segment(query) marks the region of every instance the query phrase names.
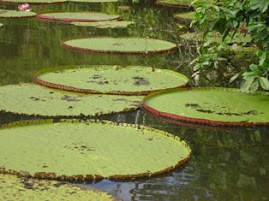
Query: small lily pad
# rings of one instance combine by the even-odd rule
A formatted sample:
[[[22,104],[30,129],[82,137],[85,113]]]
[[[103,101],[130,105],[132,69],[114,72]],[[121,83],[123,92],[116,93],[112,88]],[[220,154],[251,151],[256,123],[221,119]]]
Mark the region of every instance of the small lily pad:
[[[114,28],[126,28],[130,25],[134,24],[134,22],[128,21],[118,21],[112,20],[114,21],[109,21],[93,22],[73,22],[72,24],[76,26],[90,27],[101,28],[99,29]]]
[[[11,4],[19,4],[23,3],[34,4],[46,4],[61,3],[66,2],[66,0],[1,0],[0,3],[0,5],[2,1],[2,3]]]
[[[20,114],[33,115],[51,117],[59,116],[63,117],[78,116],[95,116],[103,114],[107,114],[125,111],[130,110],[134,110],[138,108],[139,104],[143,97],[139,96],[127,96],[107,95],[103,95],[83,94],[52,89],[33,84],[21,84],[19,85],[9,85],[1,86],[0,89],[1,98],[0,101],[0,110],[2,111],[15,113]]]
[[[153,176],[168,172],[187,161],[190,156],[191,151],[188,145],[177,137],[165,132],[146,127],[124,124],[117,125],[111,122],[64,120],[58,123],[52,123],[52,119],[47,121],[21,122],[11,124],[0,130],[0,172],[22,176],[22,174],[41,179],[54,179],[80,182],[93,180],[94,178],[129,179]]]
[[[58,12],[56,13],[53,12],[49,13],[38,14],[37,17],[37,18],[44,21],[61,22],[65,23],[80,22],[95,22],[102,21],[113,20],[118,18],[121,16],[115,15],[111,15],[99,12]]]
[[[33,17],[37,14],[35,12],[29,11],[25,11],[9,10],[4,10],[0,9],[0,18],[22,18]]]
[[[165,53],[169,52],[177,47],[177,45],[173,43],[161,40],[154,39],[140,38],[122,38],[102,37],[94,37],[90,38],[86,38],[70,40],[63,42],[62,45],[64,47],[75,51],[84,52],[106,53],[117,54],[140,54],[161,53]]]
[[[196,12],[189,12],[185,13],[178,13],[173,15],[174,19],[181,23],[186,24],[190,24],[194,17],[195,13]]]
[[[59,67],[54,69],[41,71],[36,74],[35,81],[40,84],[54,88],[87,93],[96,93],[119,94],[137,95],[138,94],[147,94],[150,92],[170,88],[176,88],[184,86],[188,82],[188,78],[181,74],[167,69],[154,69],[150,67],[140,66],[129,66],[125,67],[119,66],[94,66],[91,65],[87,66],[77,66]]]
[[[188,90],[186,89],[178,90],[169,90],[149,95],[144,101],[144,106],[146,110],[156,115],[187,122],[196,123],[207,124],[215,126],[242,126],[265,125],[269,125],[269,93],[258,93],[254,94],[244,93],[237,89],[219,88],[200,88]]]
[[[0,174],[0,200],[5,201],[3,200],[30,201],[34,201],[57,200],[74,201],[78,200],[91,201],[95,200],[102,201],[112,201],[115,199],[106,193],[101,191],[89,188],[83,190],[83,189],[73,185],[69,185],[65,183],[61,182],[44,180],[39,180],[28,178],[20,179],[13,175],[6,175]]]
[[[70,2],[74,2],[89,3],[107,3],[118,2],[118,0],[67,0]]]

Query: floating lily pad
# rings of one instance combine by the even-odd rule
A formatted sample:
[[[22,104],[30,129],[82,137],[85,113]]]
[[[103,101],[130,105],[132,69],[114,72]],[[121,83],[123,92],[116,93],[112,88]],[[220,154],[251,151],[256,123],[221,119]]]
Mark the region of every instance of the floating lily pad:
[[[3,200],[29,201],[33,201],[58,200],[73,201],[80,200],[91,201],[95,200],[102,201],[114,201],[113,197],[104,192],[97,190],[89,188],[83,190],[83,189],[73,185],[69,185],[62,182],[41,180],[43,181],[28,178],[20,179],[15,176],[11,175],[0,175],[0,200],[5,201]]]
[[[0,9],[0,18],[20,18],[33,17],[37,14],[36,13],[29,11],[24,11],[8,10],[4,10]]]
[[[168,7],[175,7],[183,9],[189,9],[191,6],[191,2],[194,0],[157,0],[156,3],[156,4]]]
[[[219,88],[200,88],[189,90],[185,89],[179,90],[170,90],[150,95],[144,99],[144,105],[145,109],[154,114],[161,116],[193,123],[209,124],[216,126],[241,126],[264,125],[269,125],[269,93],[258,93],[254,94],[244,93],[237,89]]]
[[[0,23],[0,27],[4,26],[2,25],[4,24]]]
[[[47,21],[60,22],[66,23],[77,22],[95,22],[102,21],[113,20],[118,18],[121,16],[115,15],[111,15],[99,12],[59,12],[55,13],[51,12],[53,13],[45,13],[37,15],[37,18],[41,20]]]
[[[118,21],[112,20],[114,21],[109,21],[93,22],[76,22],[72,23],[73,25],[87,27],[94,27],[102,29],[109,28],[126,28],[130,25],[134,24],[134,22],[128,21]]]
[[[90,3],[107,3],[118,2],[118,0],[67,0],[70,2],[75,2]]]
[[[189,12],[185,13],[178,13],[174,15],[174,18],[181,23],[186,24],[190,24],[194,17],[195,13],[196,12]]]
[[[181,74],[167,69],[154,69],[150,67],[140,66],[130,66],[126,67],[118,66],[94,66],[90,65],[88,66],[75,66],[61,67],[50,70],[41,71],[36,75],[35,80],[37,83],[54,88],[87,93],[96,93],[119,94],[126,94],[130,95],[139,94],[147,94],[153,91],[170,88],[176,88],[184,86],[188,82],[188,78]]]
[[[31,4],[46,4],[61,3],[66,2],[66,0],[1,0],[0,3],[1,5],[1,3],[14,4],[26,3]]]
[[[153,176],[167,172],[184,163],[190,156],[191,151],[185,142],[176,137],[165,132],[146,127],[124,124],[117,125],[111,122],[85,121],[69,120],[56,123],[49,120],[30,123],[23,123],[21,127],[20,122],[5,126],[8,127],[0,130],[0,164],[2,173],[16,174],[18,175],[22,174],[41,179],[54,179],[80,182],[93,180],[95,178],[128,179]]]
[[[176,44],[169,42],[161,40],[142,38],[120,38],[104,37],[92,38],[86,38],[70,40],[63,42],[62,45],[64,48],[68,48],[76,51],[89,52],[102,53],[106,53],[133,54],[137,54],[160,53],[164,53],[169,52],[177,47]]]
[[[47,116],[55,117],[56,116],[94,116],[103,114],[107,114],[137,109],[138,106],[143,97],[139,96],[131,96],[103,95],[94,95],[74,93],[65,91],[57,90],[52,89],[33,84],[22,84],[20,85],[11,85],[1,86],[0,89],[1,98],[0,101],[0,110],[13,113],[30,115]]]

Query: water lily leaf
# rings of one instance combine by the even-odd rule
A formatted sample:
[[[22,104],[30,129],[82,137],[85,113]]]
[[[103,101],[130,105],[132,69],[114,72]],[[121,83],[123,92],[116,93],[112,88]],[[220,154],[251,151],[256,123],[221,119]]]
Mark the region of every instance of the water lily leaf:
[[[118,0],[67,0],[70,2],[75,2],[90,3],[107,3],[118,2]]]
[[[63,42],[62,45],[64,48],[68,48],[75,51],[89,52],[102,53],[108,53],[133,54],[137,54],[160,53],[165,53],[169,52],[177,47],[177,45],[173,43],[161,40],[154,39],[140,38],[122,38],[102,37],[94,37],[90,38],[86,38],[70,40]]]
[[[95,200],[102,201],[112,201],[115,199],[106,193],[101,191],[89,188],[83,190],[77,186],[71,185],[66,184],[62,182],[43,180],[39,180],[28,178],[20,179],[15,176],[11,175],[4,175],[0,174],[0,200],[10,200],[23,201],[30,200],[34,201],[57,200],[73,201],[80,200],[91,201]]]
[[[188,78],[181,74],[167,69],[154,69],[150,67],[140,66],[129,66],[128,67],[103,65],[101,66],[89,65],[83,66],[74,66],[60,67],[48,70],[41,71],[36,74],[35,81],[40,84],[54,88],[87,93],[96,93],[119,94],[135,95],[140,94],[147,94],[150,92],[170,88],[176,88],[184,86],[188,82]]]
[[[1,3],[10,4],[18,4],[22,3],[35,4],[46,4],[61,3],[66,2],[66,0],[1,0],[0,3],[1,5]]]
[[[25,11],[9,10],[4,10],[0,9],[0,18],[20,18],[33,17],[37,14],[35,12],[29,11]]]
[[[169,90],[149,95],[144,101],[144,105],[145,109],[154,114],[161,116],[184,121],[194,123],[208,124],[215,126],[242,126],[265,125],[269,125],[269,93],[258,93],[252,94],[248,93],[244,93],[237,89],[219,88],[200,88],[188,90],[186,89],[178,90]]]
[[[194,0],[157,0],[156,3],[158,5],[169,7],[174,7],[184,9],[189,9],[191,6],[191,2]]]
[[[2,25],[4,24],[0,23],[0,27],[4,26]]]
[[[186,24],[190,24],[193,19],[195,15],[195,12],[188,12],[184,13],[178,13],[173,15],[174,19],[181,23]]]
[[[134,24],[134,22],[128,21],[118,21],[112,20],[114,21],[109,21],[93,22],[76,22],[72,23],[73,25],[78,26],[89,27],[93,27],[102,29],[109,28],[126,28],[130,25]]]
[[[19,114],[34,115],[50,117],[61,116],[65,117],[72,116],[94,116],[103,114],[107,114],[137,109],[139,104],[142,100],[142,96],[128,96],[106,95],[101,95],[83,94],[52,89],[33,84],[22,84],[18,85],[6,85],[0,87],[0,93],[1,97],[0,102],[0,110]]]
[[[111,15],[99,12],[50,12],[52,13],[47,13],[39,14],[38,13],[37,18],[44,21],[61,22],[63,23],[80,22],[96,22],[100,21],[113,20],[118,18],[121,16],[115,15]]]
[[[0,172],[20,175],[22,173],[40,179],[54,179],[80,182],[93,180],[94,178],[127,179],[152,176],[167,172],[184,163],[190,156],[191,150],[185,142],[174,136],[168,133],[150,128],[139,126],[124,124],[117,125],[111,122],[68,120],[63,120],[57,124],[47,119],[47,121],[38,121],[30,123],[20,122],[6,126],[0,130],[0,163],[1,165]]]

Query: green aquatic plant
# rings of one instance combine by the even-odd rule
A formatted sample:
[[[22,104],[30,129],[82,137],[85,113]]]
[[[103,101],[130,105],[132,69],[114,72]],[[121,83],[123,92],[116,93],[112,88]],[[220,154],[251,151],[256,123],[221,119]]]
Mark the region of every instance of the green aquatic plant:
[[[260,93],[252,94],[242,93],[240,90],[228,88],[199,88],[195,89],[168,90],[151,94],[144,99],[144,108],[148,111],[156,115],[188,122],[195,123],[208,124],[216,126],[242,126],[265,125],[269,125],[269,105],[267,104],[269,100],[269,93]]]
[[[48,4],[59,3],[63,3],[67,1],[68,0],[1,0],[0,3],[1,5],[1,2],[7,4],[5,3],[10,4],[18,4],[22,3],[35,4]]]
[[[95,189],[87,188],[83,189],[77,186],[67,184],[62,182],[43,180],[42,181],[34,179],[27,178],[21,179],[13,175],[6,175],[0,174],[0,200],[9,200],[24,201],[28,200],[35,201],[58,200],[73,201],[79,200],[90,201],[96,200],[101,201],[112,201],[115,199],[106,193]]]
[[[65,41],[62,44],[63,47],[76,51],[85,52],[106,53],[117,54],[115,53],[126,54],[144,54],[165,53],[169,52],[177,47],[174,43],[166,41],[154,39],[142,38],[122,38],[102,37],[91,37],[93,38],[88,38],[76,39]]]
[[[101,29],[114,28],[126,28],[130,25],[135,24],[134,22],[128,21],[121,21],[111,20],[113,21],[108,21],[92,22],[76,22],[70,23],[76,26],[89,27],[93,27]]]
[[[181,23],[188,24],[190,24],[193,19],[195,15],[195,12],[187,12],[185,13],[177,13],[173,15],[174,19],[175,19]]]
[[[118,0],[67,0],[70,2],[74,2],[89,3],[107,3],[118,2]]]
[[[190,9],[191,7],[191,2],[194,0],[157,0],[156,3],[158,5],[160,5],[170,7],[174,7],[184,9]]]
[[[1,22],[0,25],[0,27],[3,27],[4,26]]]
[[[24,11],[10,10],[6,10],[0,9],[0,18],[23,18],[32,17],[36,16],[36,13],[31,11]]]
[[[115,15],[111,15],[99,12],[52,12],[50,13],[45,13],[39,14],[38,13],[37,18],[44,21],[61,22],[65,23],[80,22],[96,22],[101,21],[114,20],[120,17],[121,16]]]
[[[115,179],[129,179],[153,176],[168,172],[187,161],[190,156],[191,151],[188,145],[177,137],[165,132],[141,126],[122,124],[118,124],[111,122],[68,120],[63,120],[58,123],[52,123],[52,120],[42,120],[44,121],[23,122],[19,122],[7,125],[0,129],[0,172],[8,174],[15,174],[21,176],[25,175],[41,179],[52,179],[81,182],[104,178]]]
[[[1,98],[0,101],[0,111],[10,112],[18,114],[22,114],[31,115],[56,117],[57,116],[67,117],[74,116],[95,116],[103,114],[107,114],[137,109],[143,97],[141,96],[127,96],[107,95],[103,95],[83,94],[52,89],[33,84],[22,84],[18,85],[9,85],[1,86],[0,89]]]
[[[59,67],[54,69],[39,71],[35,77],[35,81],[40,84],[55,88],[87,93],[96,93],[119,94],[135,95],[142,94],[147,94],[150,92],[170,88],[176,88],[184,86],[188,81],[187,77],[179,73],[165,69],[159,69],[143,66],[130,66],[104,65],[100,66],[92,65],[85,65],[83,66],[75,66]]]

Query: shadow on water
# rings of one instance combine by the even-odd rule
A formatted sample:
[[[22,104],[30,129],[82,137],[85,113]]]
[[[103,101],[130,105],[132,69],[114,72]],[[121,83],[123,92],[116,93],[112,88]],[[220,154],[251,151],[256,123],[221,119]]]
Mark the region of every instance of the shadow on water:
[[[33,6],[34,11],[41,12],[55,10],[84,10],[101,11],[109,13],[122,15],[124,20],[130,20],[137,23],[126,30],[99,30],[95,28],[77,27],[66,24],[43,22],[33,19],[1,19],[1,23],[6,25],[0,29],[0,85],[23,82],[31,82],[33,73],[41,69],[56,66],[74,64],[110,64],[133,65],[145,65],[178,70],[190,77],[191,73],[188,64],[195,55],[193,49],[187,45],[182,46],[180,37],[181,33],[172,17],[175,10],[155,6],[151,3],[132,5],[131,9],[125,12],[118,10],[117,7],[120,3],[94,5],[79,3],[67,3],[69,4],[42,6]],[[193,152],[191,159],[185,166],[176,170],[171,173],[152,178],[127,182],[113,182],[106,180],[90,185],[108,192],[123,200],[175,200],[198,201],[223,200],[258,201],[269,200],[267,189],[269,188],[269,178],[268,173],[269,169],[268,154],[269,134],[267,128],[237,128],[233,129],[223,128],[213,128],[201,126],[192,126],[184,124],[172,124],[158,119],[141,110],[134,112],[103,116],[101,119],[145,125],[166,131],[178,136],[187,141],[192,148]],[[168,55],[142,55],[144,56],[92,54],[72,52],[61,48],[60,44],[64,39],[86,37],[88,36],[126,36],[149,37],[173,41],[179,44],[180,49]],[[37,118],[28,116],[0,113],[0,125],[15,121]],[[229,86],[226,82],[211,83],[220,86]],[[0,8],[16,8],[11,4]]]

